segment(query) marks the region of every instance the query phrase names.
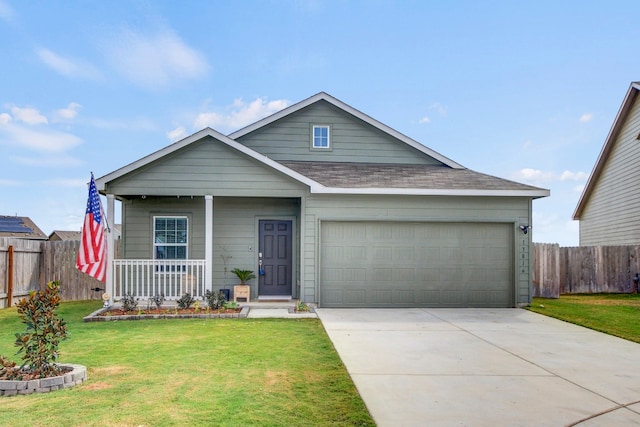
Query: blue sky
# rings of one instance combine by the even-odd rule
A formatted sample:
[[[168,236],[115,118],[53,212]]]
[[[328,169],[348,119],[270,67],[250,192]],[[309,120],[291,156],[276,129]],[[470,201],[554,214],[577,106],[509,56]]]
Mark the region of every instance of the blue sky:
[[[578,225],[570,217],[631,81],[640,80],[640,56],[636,54],[640,31],[634,12],[637,3],[629,1],[396,1],[325,1],[319,0],[237,1],[25,1],[0,0],[0,159],[0,215],[30,216],[47,234],[55,229],[80,230],[86,202],[86,183],[92,170],[97,178],[207,126],[228,133],[322,90],[470,169],[551,189],[551,197],[534,201],[533,241],[560,243],[565,246],[578,245]]]

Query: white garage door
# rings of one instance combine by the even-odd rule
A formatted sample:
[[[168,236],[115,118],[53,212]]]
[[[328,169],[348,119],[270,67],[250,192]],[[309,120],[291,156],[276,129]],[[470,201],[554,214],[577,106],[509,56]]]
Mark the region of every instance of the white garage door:
[[[321,307],[514,307],[513,248],[513,225],[501,223],[416,223],[394,222],[321,222],[320,303]]]

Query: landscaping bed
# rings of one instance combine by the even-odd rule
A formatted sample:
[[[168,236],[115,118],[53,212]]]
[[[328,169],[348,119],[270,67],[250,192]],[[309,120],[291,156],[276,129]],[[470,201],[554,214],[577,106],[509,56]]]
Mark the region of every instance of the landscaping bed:
[[[195,308],[163,307],[157,308],[139,309],[126,311],[117,307],[106,307],[95,311],[83,318],[83,322],[102,321],[135,320],[156,319],[195,318],[246,318],[249,311],[249,306],[234,308],[224,308],[213,310],[206,308]]]

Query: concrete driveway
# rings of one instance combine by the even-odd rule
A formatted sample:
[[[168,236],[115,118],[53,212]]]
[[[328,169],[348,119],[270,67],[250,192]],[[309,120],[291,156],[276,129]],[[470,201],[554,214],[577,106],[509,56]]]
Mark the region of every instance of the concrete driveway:
[[[640,426],[640,345],[520,309],[317,309],[317,313],[362,397],[378,426]]]

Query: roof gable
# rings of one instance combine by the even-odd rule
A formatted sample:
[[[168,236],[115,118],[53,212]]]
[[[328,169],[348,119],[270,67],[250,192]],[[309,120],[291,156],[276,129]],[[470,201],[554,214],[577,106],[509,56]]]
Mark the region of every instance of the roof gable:
[[[321,92],[313,96],[290,106],[274,114],[256,122],[229,135],[231,139],[238,140],[260,129],[270,125],[284,118],[307,108],[317,103],[326,102],[345,113],[350,115],[360,120],[381,132],[436,160],[449,167],[457,169],[464,167],[450,159],[432,150],[418,142],[367,115],[324,92]]]
[[[573,215],[573,220],[579,220],[583,213],[605,168],[609,156],[613,150],[622,129],[629,118],[631,112],[640,90],[640,81],[631,83],[606,139],[581,195]]]
[[[106,189],[106,184],[122,178],[129,174],[137,173],[144,168],[161,159],[169,156],[183,149],[208,137],[213,138],[223,144],[266,166],[276,170],[303,184],[310,186],[317,184],[308,178],[272,160],[210,128],[206,128],[134,162],[95,180],[98,191],[104,193]]]

